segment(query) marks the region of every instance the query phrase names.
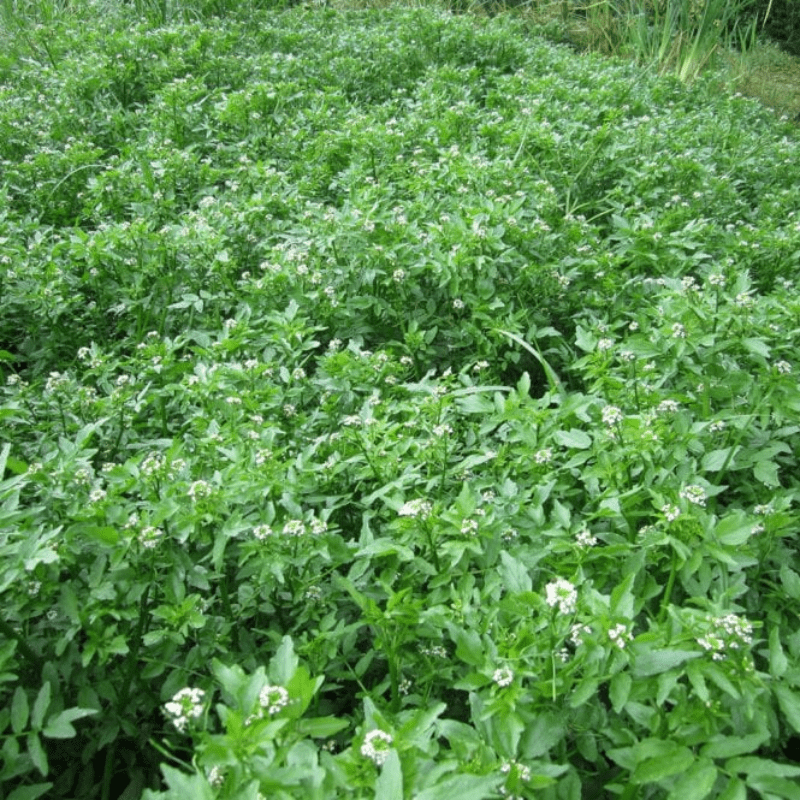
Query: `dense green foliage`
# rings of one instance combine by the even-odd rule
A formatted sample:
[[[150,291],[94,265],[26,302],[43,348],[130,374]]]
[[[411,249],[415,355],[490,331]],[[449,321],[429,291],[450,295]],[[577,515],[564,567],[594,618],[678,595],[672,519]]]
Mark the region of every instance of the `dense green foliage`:
[[[797,798],[800,767],[790,741],[800,730],[800,556],[796,542],[800,398],[797,376],[800,202],[795,131],[704,77],[688,88],[632,64],[580,56],[542,40],[520,20],[476,18],[423,9],[346,12],[317,8],[185,20],[108,6],[30,26],[0,67],[0,419],[0,581],[5,613],[0,628],[0,783],[8,798],[363,798],[435,800]]]

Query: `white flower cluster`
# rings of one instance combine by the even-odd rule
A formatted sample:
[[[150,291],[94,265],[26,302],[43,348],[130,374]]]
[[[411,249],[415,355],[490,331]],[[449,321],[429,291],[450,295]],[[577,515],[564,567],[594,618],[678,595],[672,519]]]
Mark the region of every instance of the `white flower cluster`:
[[[275,685],[266,685],[261,690],[259,694],[259,702],[261,707],[267,714],[271,716],[277,713],[288,705],[289,701],[289,693],[284,687]]]
[[[590,533],[588,529],[584,528],[576,534],[576,544],[582,548],[589,548],[595,546],[597,543],[597,538]]]
[[[608,635],[614,645],[620,649],[624,649],[627,643],[633,639],[632,635],[625,624],[618,624],[608,630]]]
[[[602,420],[605,425],[612,427],[620,423],[623,419],[623,413],[618,407],[611,405],[607,405],[602,410]]]
[[[404,503],[398,511],[398,515],[415,518],[426,519],[429,517],[432,511],[432,504],[428,501],[418,498]]]
[[[700,485],[687,485],[681,489],[679,496],[691,503],[702,507],[706,505],[707,496],[706,491]]]
[[[747,620],[734,614],[729,614],[719,617],[713,617],[709,619],[710,631],[704,636],[697,638],[697,642],[703,649],[712,654],[712,659],[718,661],[724,660],[730,650],[741,650],[743,645],[748,646],[752,644],[752,624]]]
[[[176,729],[180,732],[185,731],[190,722],[198,720],[202,716],[204,709],[205,692],[198,688],[187,687],[177,692],[170,701],[164,705],[165,714],[170,718]]]
[[[375,729],[367,733],[361,748],[361,754],[372,761],[379,766],[384,764],[388,756],[393,741],[393,737],[388,733],[379,729]]]
[[[570,614],[574,612],[577,604],[577,592],[573,584],[563,578],[561,578],[547,584],[545,588],[547,605],[551,607],[558,607],[561,614]]]
[[[508,668],[498,668],[493,672],[492,680],[499,686],[504,688],[508,686],[513,682],[514,674],[512,670]]]

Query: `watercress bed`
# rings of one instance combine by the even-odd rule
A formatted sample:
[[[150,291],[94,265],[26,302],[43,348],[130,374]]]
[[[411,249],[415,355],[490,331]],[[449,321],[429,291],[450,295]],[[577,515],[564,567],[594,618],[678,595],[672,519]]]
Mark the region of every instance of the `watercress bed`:
[[[8,800],[37,798],[313,798],[727,800],[800,797],[800,559],[798,544],[800,187],[796,130],[704,75],[688,87],[636,64],[577,53],[547,41],[523,17],[454,15],[442,9],[229,8],[220,3],[138,6],[101,2],[17,21],[26,33],[0,62],[0,418],[0,592],[0,785]]]

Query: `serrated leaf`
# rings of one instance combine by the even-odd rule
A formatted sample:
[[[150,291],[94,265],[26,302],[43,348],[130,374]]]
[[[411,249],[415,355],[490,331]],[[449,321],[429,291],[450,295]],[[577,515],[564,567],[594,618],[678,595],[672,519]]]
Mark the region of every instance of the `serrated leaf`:
[[[12,729],[15,734],[21,733],[27,725],[29,713],[29,703],[27,695],[23,687],[17,686],[12,699],[11,708],[11,721]]]
[[[380,774],[375,784],[375,796],[381,800],[403,800],[403,786],[402,769],[399,757],[397,751],[392,748],[388,753]]]

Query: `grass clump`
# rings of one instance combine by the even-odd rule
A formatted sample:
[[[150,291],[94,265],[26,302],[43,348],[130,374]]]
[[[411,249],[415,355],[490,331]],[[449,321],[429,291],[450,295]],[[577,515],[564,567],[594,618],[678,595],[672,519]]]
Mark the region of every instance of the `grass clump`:
[[[0,280],[2,587],[2,787],[8,798],[417,798],[744,797],[748,793],[794,798],[800,765],[790,745],[800,726],[796,668],[800,562],[795,544],[798,434],[796,287],[800,234],[794,129],[701,75],[690,87],[627,62],[577,55],[533,35],[526,20],[453,15],[436,9],[341,10],[296,8],[153,19],[119,7],[114,14],[64,13],[48,44],[55,58],[21,55],[2,64]]]

